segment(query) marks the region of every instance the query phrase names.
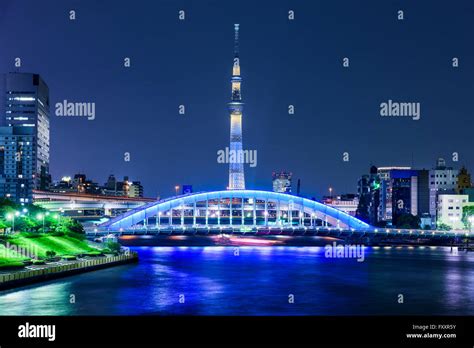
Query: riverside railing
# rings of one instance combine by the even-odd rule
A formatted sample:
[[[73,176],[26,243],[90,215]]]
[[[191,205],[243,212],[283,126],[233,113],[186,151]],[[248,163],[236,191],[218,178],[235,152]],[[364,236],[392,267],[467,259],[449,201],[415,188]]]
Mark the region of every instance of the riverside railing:
[[[128,254],[130,255],[120,255],[109,257],[100,258],[81,261],[74,263],[68,264],[49,267],[40,269],[30,270],[24,270],[12,273],[4,274],[0,274],[0,284],[2,283],[41,276],[52,274],[57,274],[70,271],[77,270],[84,270],[88,268],[102,265],[131,260],[137,257],[137,255],[133,253]]]

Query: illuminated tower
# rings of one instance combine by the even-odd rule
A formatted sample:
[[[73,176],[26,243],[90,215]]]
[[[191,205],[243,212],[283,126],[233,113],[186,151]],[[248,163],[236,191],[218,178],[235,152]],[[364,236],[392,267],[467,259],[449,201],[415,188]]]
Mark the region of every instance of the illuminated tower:
[[[240,69],[239,46],[238,38],[239,32],[239,24],[235,24],[234,58],[232,78],[231,80],[232,86],[232,96],[231,100],[228,104],[230,115],[231,126],[230,131],[230,149],[229,172],[229,184],[228,189],[245,189],[245,182],[243,161],[242,136],[242,115],[243,105],[241,95],[241,82]]]

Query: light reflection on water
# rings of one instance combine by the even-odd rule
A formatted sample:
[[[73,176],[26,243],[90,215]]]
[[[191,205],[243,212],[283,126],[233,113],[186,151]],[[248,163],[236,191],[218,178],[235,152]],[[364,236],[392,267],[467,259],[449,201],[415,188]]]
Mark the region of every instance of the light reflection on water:
[[[474,315],[474,255],[470,253],[451,254],[448,248],[366,248],[365,262],[358,262],[354,259],[331,259],[325,257],[324,247],[247,247],[231,247],[144,247],[134,248],[140,255],[140,263],[92,272],[15,290],[5,291],[0,294],[0,315],[129,315],[151,314],[164,315],[356,315],[371,314]],[[400,293],[404,295],[405,304],[398,304],[397,297]],[[290,304],[287,297],[294,294],[295,302]],[[75,295],[75,303],[70,303],[70,294]]]
[[[72,308],[64,304],[70,302],[70,284],[67,282],[61,282],[49,284],[32,288],[24,288],[20,290],[7,293],[0,297],[0,315],[68,315],[72,313]],[[46,304],[39,307],[38,304]]]

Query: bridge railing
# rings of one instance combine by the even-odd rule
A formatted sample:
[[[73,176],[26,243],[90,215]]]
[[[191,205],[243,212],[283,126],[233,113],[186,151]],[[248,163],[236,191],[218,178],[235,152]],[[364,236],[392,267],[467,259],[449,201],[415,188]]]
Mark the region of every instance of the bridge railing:
[[[289,231],[321,233],[325,232],[338,233],[367,233],[376,235],[395,236],[416,236],[424,238],[441,237],[469,237],[474,235],[468,231],[452,231],[432,230],[410,229],[384,228],[374,228],[360,229],[336,227],[316,226],[298,226],[284,225],[272,226],[250,225],[228,225],[224,226],[210,225],[197,225],[187,226],[171,225],[149,226],[138,225],[125,229],[120,229],[117,231],[112,231],[102,228],[86,231],[90,235],[119,234],[127,234],[168,233],[204,232],[208,231],[225,233],[226,232],[253,233],[263,231],[273,232],[278,231]]]

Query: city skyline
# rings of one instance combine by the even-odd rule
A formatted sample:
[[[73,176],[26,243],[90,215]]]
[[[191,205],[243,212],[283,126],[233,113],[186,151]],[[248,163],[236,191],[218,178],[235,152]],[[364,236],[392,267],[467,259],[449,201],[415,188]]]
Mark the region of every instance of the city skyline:
[[[474,304],[474,156],[472,134],[474,79],[474,1],[344,0],[297,1],[293,0],[136,0],[4,0],[0,2],[0,190],[0,317],[3,342],[15,345],[51,343],[97,344],[167,342],[174,344],[203,342],[222,345],[222,337],[231,337],[237,342],[301,344],[308,342],[396,344],[431,343],[452,345],[472,343]],[[268,322],[278,334],[268,335],[261,324]],[[185,327],[188,335],[175,335],[176,327]],[[210,328],[222,335],[204,334]],[[313,330],[301,330],[302,324],[310,325]]]
[[[21,72],[38,72],[49,85],[51,98],[51,174],[55,180],[67,174],[82,172],[93,178],[128,175],[142,182],[147,196],[171,196],[175,185],[193,184],[195,190],[225,189],[227,166],[216,163],[216,152],[227,145],[228,125],[225,104],[228,99],[229,53],[232,48],[229,38],[233,23],[242,23],[241,51],[245,51],[246,116],[242,131],[247,135],[244,149],[255,149],[259,152],[257,168],[246,168],[248,188],[271,189],[272,171],[285,170],[293,172],[295,180],[301,178],[303,195],[320,197],[327,194],[329,185],[337,193],[355,192],[358,178],[371,166],[403,165],[431,169],[439,157],[444,157],[451,166],[473,168],[473,154],[467,152],[469,143],[469,116],[470,72],[473,68],[473,52],[463,41],[461,34],[472,25],[462,11],[434,6],[421,10],[418,4],[403,5],[406,15],[405,21],[397,21],[396,13],[399,6],[364,9],[373,21],[380,20],[381,30],[393,40],[389,46],[397,48],[392,58],[372,42],[378,35],[363,26],[355,33],[345,30],[359,23],[356,15],[362,11],[350,3],[338,14],[345,26],[335,31],[327,16],[318,17],[318,11],[305,13],[305,9],[315,9],[316,5],[296,6],[280,1],[266,13],[260,4],[255,10],[264,22],[281,21],[279,28],[256,25],[239,10],[229,15],[227,4],[218,4],[209,14],[188,2],[183,5],[187,18],[183,21],[178,20],[179,7],[150,5],[150,10],[160,8],[170,15],[155,27],[139,23],[140,15],[151,20],[154,15],[132,11],[123,44],[116,47],[118,36],[102,32],[91,44],[91,50],[83,50],[76,46],[105,21],[114,32],[117,25],[111,18],[131,9],[119,6],[110,8],[114,15],[102,16],[107,6],[87,4],[76,6],[77,20],[69,21],[67,5],[40,5],[20,3],[2,3],[8,16],[0,18],[1,38],[12,54],[0,58],[1,72],[14,71],[14,58],[22,57]],[[13,24],[9,20],[19,11],[31,11],[50,16],[51,23],[62,28],[59,37],[49,26],[37,29],[51,40],[41,46],[30,43],[27,49],[21,45],[34,22],[20,26],[15,43],[5,34]],[[417,121],[401,118],[382,118],[379,114],[379,104],[388,100],[421,102],[421,119]],[[53,105],[64,100],[97,103],[96,119],[57,117]],[[456,22],[448,21],[439,28],[423,16],[423,12],[457,14]],[[140,32],[150,33],[136,43],[131,39]],[[320,4],[326,12],[336,12],[334,5]],[[150,51],[143,49],[152,42],[163,43]],[[131,57],[131,68],[123,68],[124,57]],[[107,43],[107,39],[114,41],[114,47],[100,47],[98,43]],[[295,10],[295,21],[288,21],[288,9]],[[459,68],[452,68],[451,59],[459,56]],[[419,46],[416,39],[429,34],[429,39]],[[342,64],[343,57],[350,57],[350,67],[344,68]],[[453,152],[459,153],[459,162],[450,162]],[[168,31],[176,35],[175,43],[165,36]],[[427,59],[435,49],[445,53]],[[60,42],[65,49],[47,50]],[[343,162],[343,152],[349,152],[349,162]],[[295,114],[288,114],[288,105],[294,105]],[[180,104],[187,109],[183,116],[178,111]],[[125,152],[130,153],[130,162],[123,161]],[[400,81],[400,70],[406,73],[405,81]],[[331,42],[324,38],[329,33],[333,34]],[[309,39],[315,40],[313,45],[303,44]],[[64,33],[73,40],[63,41]],[[171,57],[176,63],[171,70]],[[367,77],[368,83],[359,82]]]

